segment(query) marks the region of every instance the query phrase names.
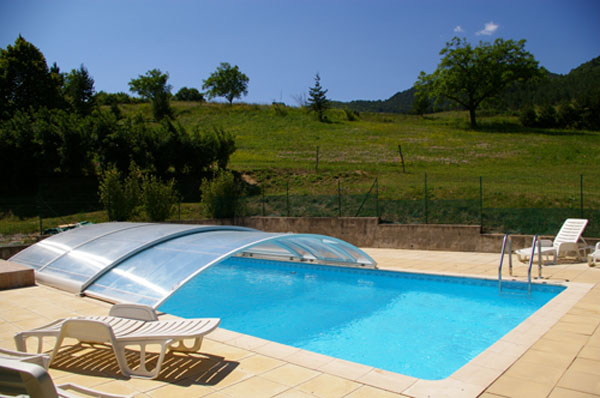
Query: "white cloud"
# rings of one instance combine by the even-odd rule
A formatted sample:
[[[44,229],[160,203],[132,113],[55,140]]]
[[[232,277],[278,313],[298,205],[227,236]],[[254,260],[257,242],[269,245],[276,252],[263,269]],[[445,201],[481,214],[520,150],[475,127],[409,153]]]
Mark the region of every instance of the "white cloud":
[[[499,25],[494,23],[495,22],[491,21],[487,23],[485,23],[485,26],[483,30],[477,32],[476,35],[491,35],[496,32],[496,31],[499,27]]]
[[[463,33],[464,31],[464,29],[459,25],[458,25],[454,28],[454,32],[457,33]]]

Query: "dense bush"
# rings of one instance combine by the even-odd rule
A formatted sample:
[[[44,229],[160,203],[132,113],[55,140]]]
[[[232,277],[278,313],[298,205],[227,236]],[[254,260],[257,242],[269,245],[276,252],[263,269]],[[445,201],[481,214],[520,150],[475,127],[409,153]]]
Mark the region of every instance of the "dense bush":
[[[19,185],[33,185],[39,178],[59,176],[93,176],[113,164],[120,173],[127,172],[130,162],[135,162],[141,169],[150,171],[166,180],[183,176],[195,176],[199,182],[201,178],[210,175],[214,170],[226,168],[231,155],[235,150],[235,139],[231,133],[218,129],[203,131],[198,127],[189,132],[180,125],[173,124],[169,119],[157,124],[149,124],[139,117],[118,119],[111,111],[94,110],[90,116],[83,116],[57,109],[50,110],[42,108],[38,110],[16,111],[10,119],[0,121],[0,150],[3,155],[0,159],[0,176],[14,189],[19,189]]]
[[[99,192],[100,198],[108,214],[109,221],[125,221],[131,219],[136,215],[141,196],[139,177],[137,173],[137,169],[132,163],[131,171],[129,175],[124,179],[119,171],[114,166],[103,172],[100,179]]]
[[[108,213],[109,220],[123,221],[132,219],[140,214],[143,208],[146,219],[156,222],[165,220],[171,215],[178,200],[178,194],[174,187],[175,183],[173,179],[165,183],[155,176],[147,172],[143,172],[132,162],[130,166],[128,175],[124,178],[117,168],[113,166],[102,173],[100,177],[99,195],[104,206]]]
[[[209,218],[231,218],[243,214],[243,204],[242,200],[243,192],[242,184],[237,181],[234,175],[230,171],[222,170],[212,180],[204,179],[200,187],[202,196],[201,202],[202,216]]]
[[[151,221],[157,222],[166,220],[173,212],[179,196],[174,188],[174,180],[172,179],[165,183],[153,175],[144,175],[142,179],[142,197],[143,205],[147,218]]]
[[[536,110],[533,106],[524,107],[519,116],[521,124],[526,127],[553,128],[566,128],[590,130],[600,130],[600,98],[592,97],[587,97],[568,103],[562,103],[557,107],[547,104]]]

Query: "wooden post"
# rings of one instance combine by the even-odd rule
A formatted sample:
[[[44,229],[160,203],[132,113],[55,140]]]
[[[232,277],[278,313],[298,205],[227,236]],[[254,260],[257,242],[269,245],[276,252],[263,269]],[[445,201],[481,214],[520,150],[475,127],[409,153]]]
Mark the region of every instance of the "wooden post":
[[[398,149],[401,161],[403,173],[406,173],[405,169],[405,165],[402,151],[401,146],[402,145],[398,145]]]

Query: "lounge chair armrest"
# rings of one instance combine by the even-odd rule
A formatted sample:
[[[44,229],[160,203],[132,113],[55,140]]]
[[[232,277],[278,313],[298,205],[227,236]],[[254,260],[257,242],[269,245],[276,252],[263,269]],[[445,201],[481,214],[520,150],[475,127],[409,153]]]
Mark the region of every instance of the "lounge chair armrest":
[[[549,247],[553,246],[553,242],[552,240],[544,239],[540,239],[539,241],[542,247]]]
[[[116,304],[112,306],[109,312],[109,316],[138,320],[147,321],[157,321],[158,317],[155,310],[150,306],[139,304],[124,303],[120,304]]]
[[[23,362],[32,363],[43,367],[47,369],[49,365],[50,357],[48,354],[35,354],[18,351],[9,350],[0,348],[0,358],[4,358],[8,359],[17,360]]]

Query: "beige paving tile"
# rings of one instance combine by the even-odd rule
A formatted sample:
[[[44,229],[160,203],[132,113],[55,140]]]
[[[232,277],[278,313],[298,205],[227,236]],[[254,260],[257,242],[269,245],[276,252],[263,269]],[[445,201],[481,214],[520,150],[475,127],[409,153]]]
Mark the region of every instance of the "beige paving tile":
[[[536,383],[530,380],[528,381],[517,378],[506,376],[502,376],[487,389],[486,392],[507,397],[543,398],[547,396],[553,388],[553,385],[547,385]]]
[[[508,377],[520,379],[526,381],[535,380],[536,383],[547,385],[554,386],[566,370],[566,367],[561,367],[549,366],[538,363],[533,367],[531,362],[521,361],[517,361],[513,366],[508,369],[504,375]]]
[[[550,394],[547,398],[597,398],[598,395],[581,392],[567,389],[559,387],[556,387]]]
[[[233,398],[266,398],[273,397],[282,392],[288,389],[288,387],[263,378],[259,376],[255,376],[220,391],[222,393]]]
[[[268,357],[260,355],[253,355],[243,359],[239,361],[239,369],[248,373],[255,374],[260,374],[281,366],[285,363],[283,361]]]
[[[284,358],[286,361],[302,366],[313,369],[318,369],[335,360],[335,358],[320,354],[303,350],[299,350]]]
[[[580,372],[588,373],[596,375],[600,378],[600,360],[596,360],[584,358],[576,358],[570,367],[569,370],[573,371]]]
[[[419,380],[404,391],[405,394],[416,397],[427,397],[429,396],[439,398],[463,398],[474,397],[483,391],[483,387],[448,378],[443,380],[435,381]]]
[[[315,396],[295,389],[290,389],[276,396],[276,398],[316,398]]]
[[[375,369],[364,376],[360,377],[357,381],[372,386],[380,388],[399,393],[404,391],[415,383],[419,379],[395,373],[377,369]]]
[[[370,372],[374,370],[374,368],[369,366],[364,365],[339,359],[335,359],[332,361],[327,363],[323,366],[318,369],[329,374],[335,375],[351,380],[357,380]]]
[[[322,374],[302,384],[296,388],[301,391],[321,398],[336,398],[343,397],[362,386],[355,382],[338,377],[326,374]]]
[[[580,350],[579,356],[583,358],[595,360],[600,361],[600,346],[595,346],[587,344],[581,351]]]
[[[560,387],[586,393],[600,395],[600,377],[596,374],[578,371],[568,370],[558,383],[557,386]]]
[[[147,395],[153,398],[178,398],[199,397],[203,397],[215,392],[215,390],[207,386],[197,385],[193,384],[189,385],[180,385],[168,383],[163,383],[161,386],[148,392]]]
[[[320,372],[296,365],[292,364],[286,364],[262,374],[261,377],[268,379],[287,386],[293,387],[305,382],[321,374]]]
[[[345,396],[344,398],[395,398],[408,397],[408,396],[379,389],[369,386],[363,386]]]

